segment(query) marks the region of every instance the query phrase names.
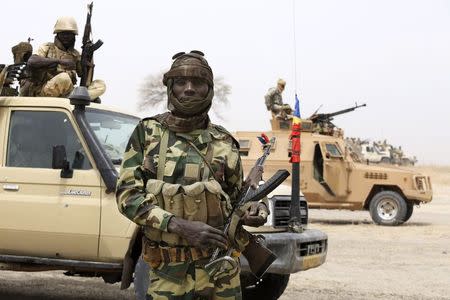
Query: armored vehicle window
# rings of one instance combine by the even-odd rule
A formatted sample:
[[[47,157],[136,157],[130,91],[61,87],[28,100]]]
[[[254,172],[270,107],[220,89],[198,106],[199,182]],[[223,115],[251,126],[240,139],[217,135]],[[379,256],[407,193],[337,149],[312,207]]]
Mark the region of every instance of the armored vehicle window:
[[[68,160],[72,169],[92,169],[91,165],[67,115],[63,112],[45,111],[13,111],[11,117],[6,165],[10,167],[47,168],[52,168],[52,154],[54,145],[64,145],[66,150]]]
[[[333,144],[325,144],[327,153],[329,153],[331,157],[342,157],[342,154],[338,148],[337,145]]]

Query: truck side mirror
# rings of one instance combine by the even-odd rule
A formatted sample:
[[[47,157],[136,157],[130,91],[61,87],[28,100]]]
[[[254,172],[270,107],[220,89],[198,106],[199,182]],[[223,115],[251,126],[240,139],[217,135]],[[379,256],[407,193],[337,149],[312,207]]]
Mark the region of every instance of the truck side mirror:
[[[55,169],[61,169],[61,172],[60,177],[63,178],[72,178],[73,176],[73,171],[70,167],[70,163],[67,160],[66,150],[64,145],[55,145],[54,147],[53,145],[52,162],[52,168]]]

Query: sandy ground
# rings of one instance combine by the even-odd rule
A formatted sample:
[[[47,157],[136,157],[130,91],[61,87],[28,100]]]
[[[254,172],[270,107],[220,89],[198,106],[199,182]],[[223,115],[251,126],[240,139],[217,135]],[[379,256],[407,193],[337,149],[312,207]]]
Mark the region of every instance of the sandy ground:
[[[329,238],[328,254],[326,263],[318,268],[292,275],[282,300],[293,299],[450,299],[450,167],[428,167],[421,169],[432,176],[434,192],[434,200],[429,204],[416,208],[410,220],[406,224],[396,227],[383,227],[372,224],[368,212],[356,212],[333,210],[310,210],[311,228],[319,229],[327,233]],[[110,300],[133,299],[132,290],[120,291],[118,284],[112,285],[104,284],[102,280],[97,278],[66,277],[60,272],[26,273],[3,271],[0,274],[0,299],[23,300],[52,299],[83,299]]]

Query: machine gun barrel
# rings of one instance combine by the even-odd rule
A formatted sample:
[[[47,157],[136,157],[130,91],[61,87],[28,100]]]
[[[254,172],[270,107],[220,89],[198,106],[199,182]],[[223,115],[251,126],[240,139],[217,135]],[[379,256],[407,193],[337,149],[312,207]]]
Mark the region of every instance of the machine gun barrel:
[[[359,106],[356,102],[355,105],[355,106],[345,109],[337,111],[332,113],[320,114],[316,114],[310,117],[311,120],[314,121],[331,121],[333,117],[339,115],[343,114],[356,110],[356,109],[361,107],[365,107],[366,105],[365,103],[360,105]]]

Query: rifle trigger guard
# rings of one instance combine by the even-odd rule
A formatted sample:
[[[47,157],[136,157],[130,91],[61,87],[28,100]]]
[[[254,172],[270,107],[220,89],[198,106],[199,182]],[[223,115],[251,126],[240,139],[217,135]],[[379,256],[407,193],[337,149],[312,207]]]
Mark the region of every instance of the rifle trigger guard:
[[[221,273],[229,271],[234,269],[237,268],[237,262],[231,257],[227,255],[222,257],[221,257],[205,265],[205,267],[204,267],[207,272],[209,276],[214,278],[218,276],[215,275],[220,275]]]

